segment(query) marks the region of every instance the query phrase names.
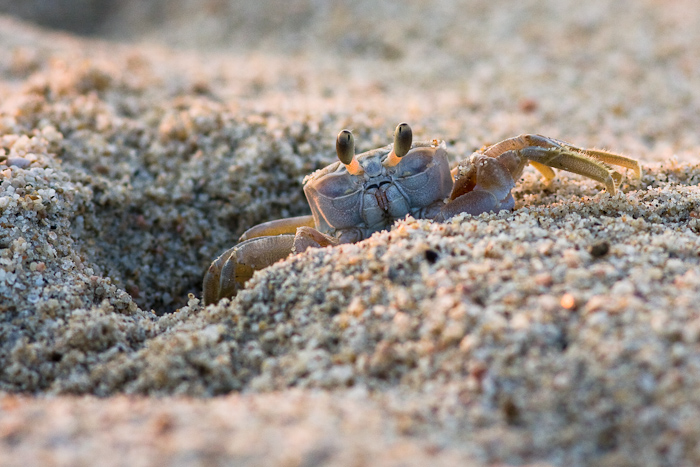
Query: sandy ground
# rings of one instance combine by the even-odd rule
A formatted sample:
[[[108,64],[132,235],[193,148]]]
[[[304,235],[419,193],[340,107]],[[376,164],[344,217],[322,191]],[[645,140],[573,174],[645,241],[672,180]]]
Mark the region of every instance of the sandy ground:
[[[700,12],[691,1],[579,2],[569,1],[389,3],[368,14],[369,2],[340,3],[335,7],[300,1],[276,7],[284,21],[270,20],[271,3],[207,2],[199,9],[184,1],[153,28],[131,1],[103,27],[107,41],[42,30],[0,16],[0,464],[5,465],[474,465],[697,465],[700,461],[700,165]],[[541,133],[586,147],[607,148],[643,162],[642,180],[625,173],[620,192],[612,197],[596,182],[562,172],[549,184],[529,167],[514,191],[516,210],[476,217],[459,216],[443,224],[409,218],[359,244],[307,251],[260,272],[236,298],[203,308],[199,298],[203,272],[246,228],[266,220],[309,213],[300,185],[303,176],[334,161],[335,134],[351,127],[360,151],[386,145],[399,121],[410,121],[417,139],[446,139],[454,162],[486,144],[525,132]]]

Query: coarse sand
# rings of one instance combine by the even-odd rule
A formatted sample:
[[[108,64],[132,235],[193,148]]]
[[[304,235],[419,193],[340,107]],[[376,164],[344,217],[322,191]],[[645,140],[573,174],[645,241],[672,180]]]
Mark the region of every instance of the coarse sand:
[[[700,37],[700,11],[693,1],[550,1],[388,2],[369,13],[372,2],[263,2],[254,5],[211,1],[200,11],[184,1],[153,28],[137,22],[139,2],[129,2],[105,24],[102,38],[84,38],[37,28],[0,15],[0,465],[339,465],[691,466],[700,464]],[[612,196],[597,182],[560,171],[549,184],[529,167],[514,190],[515,211],[460,217],[442,223],[408,218],[358,244],[308,250],[257,273],[237,298],[202,307],[200,286],[206,266],[256,222],[309,213],[300,184],[305,175],[334,161],[335,136],[341,128],[352,128],[359,152],[388,144],[397,122],[409,121],[418,140],[445,139],[453,162],[490,143],[522,133],[542,133],[584,147],[604,148],[640,160],[644,173],[640,180],[624,170],[620,192]],[[272,7],[286,20],[272,21],[266,13]]]

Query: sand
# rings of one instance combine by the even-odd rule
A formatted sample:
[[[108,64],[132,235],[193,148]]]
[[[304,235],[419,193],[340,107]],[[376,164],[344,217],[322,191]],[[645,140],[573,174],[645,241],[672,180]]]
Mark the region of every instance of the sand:
[[[370,15],[366,1],[334,7],[294,1],[279,8],[283,22],[270,21],[270,1],[254,6],[211,2],[196,11],[184,1],[154,26],[137,14],[139,3],[129,2],[105,23],[101,38],[84,38],[38,28],[0,16],[0,464],[5,465],[340,465],[697,465],[700,461],[700,116],[700,13],[691,1],[600,2],[455,2],[386,4]],[[262,221],[309,213],[300,185],[305,175],[334,161],[335,134],[351,127],[359,152],[388,144],[397,122],[410,121],[416,139],[445,139],[454,163],[484,145],[525,132],[540,133],[582,146],[608,149],[642,161],[642,180],[625,171],[620,192],[612,196],[598,183],[563,171],[549,184],[529,167],[515,189],[515,211],[455,217],[444,224],[409,218],[359,244],[309,250],[259,272],[236,298],[203,308],[200,286],[207,265],[249,227]]]

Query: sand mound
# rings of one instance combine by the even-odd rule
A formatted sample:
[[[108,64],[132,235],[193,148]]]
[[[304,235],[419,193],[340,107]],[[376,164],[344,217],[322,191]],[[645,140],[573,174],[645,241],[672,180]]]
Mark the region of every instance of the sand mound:
[[[409,3],[390,32],[380,33],[381,17],[369,18],[356,28],[333,9],[300,10],[277,30],[254,11],[241,31],[218,34],[207,49],[179,50],[149,43],[136,47],[38,30],[0,17],[0,309],[0,461],[44,461],[57,453],[75,464],[116,455],[126,443],[142,454],[132,460],[164,459],[174,464],[204,460],[281,465],[357,464],[551,463],[556,465],[697,464],[700,369],[700,188],[700,97],[698,15],[678,2],[663,8],[652,2],[634,3],[620,16],[602,1],[567,7],[527,2],[513,10],[484,3],[465,9],[446,2],[431,12]],[[398,121],[410,121],[418,139],[445,138],[454,161],[487,143],[525,132],[539,132],[583,146],[605,147],[642,160],[645,173],[640,181],[627,172],[620,192],[612,197],[593,181],[561,172],[550,185],[529,168],[515,190],[516,210],[475,217],[461,216],[443,224],[409,218],[359,244],[306,251],[258,273],[238,297],[204,308],[198,300],[203,270],[247,228],[265,220],[309,213],[300,186],[304,175],[333,161],[335,133],[352,127],[360,151],[386,145]],[[144,36],[173,44],[172,30],[184,13]],[[251,23],[275,33],[254,49]],[[106,24],[114,36],[124,31],[114,19]],[[351,18],[360,18],[361,3],[346,11]],[[224,48],[231,39],[242,45],[240,51]]]

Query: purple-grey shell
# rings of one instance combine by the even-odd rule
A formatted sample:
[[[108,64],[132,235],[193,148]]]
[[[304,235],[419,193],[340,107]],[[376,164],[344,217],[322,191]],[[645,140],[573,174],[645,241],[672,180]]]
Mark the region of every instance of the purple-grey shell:
[[[392,145],[370,151],[356,156],[364,171],[360,176],[351,175],[342,163],[336,162],[307,176],[304,180],[304,191],[310,206],[317,229],[324,233],[338,237],[341,241],[357,241],[368,237],[374,232],[390,228],[393,223],[409,214],[416,218],[433,217],[450,194],[453,185],[445,143],[415,142],[410,152],[402,158],[400,163],[393,167],[386,167],[382,164],[392,150]]]

